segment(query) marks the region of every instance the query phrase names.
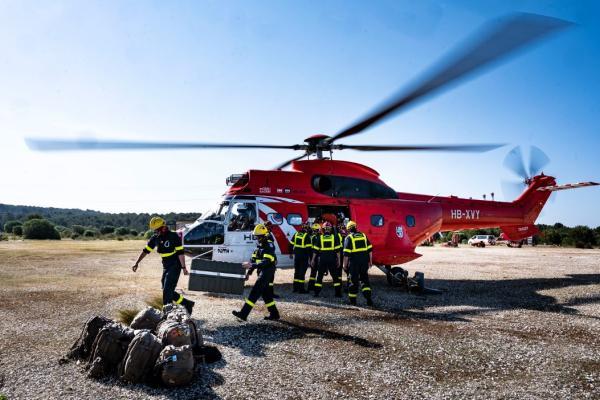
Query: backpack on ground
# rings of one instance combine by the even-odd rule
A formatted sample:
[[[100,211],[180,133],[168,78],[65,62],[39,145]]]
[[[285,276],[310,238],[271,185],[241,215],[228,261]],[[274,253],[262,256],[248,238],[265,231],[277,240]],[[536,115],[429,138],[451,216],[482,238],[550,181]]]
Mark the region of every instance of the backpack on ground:
[[[169,345],[162,350],[157,360],[154,370],[155,375],[165,386],[180,386],[189,384],[192,380],[194,376],[195,363],[191,347],[189,346],[177,347]]]
[[[84,325],[78,339],[71,347],[66,356],[67,358],[72,359],[87,360],[93,349],[93,344],[100,330],[105,326],[113,322],[113,321],[102,316],[95,316],[89,318]]]
[[[169,318],[173,319],[182,320],[185,318],[189,318],[190,316],[185,307],[179,304],[171,303],[163,307],[163,313],[165,318]]]
[[[133,329],[147,329],[153,331],[155,330],[158,324],[163,318],[163,313],[155,308],[151,307],[147,307],[139,312],[134,318],[129,326]]]
[[[193,349],[194,358],[197,364],[198,363],[208,364],[220,361],[222,359],[222,355],[218,348],[214,346],[206,345],[201,345],[194,348]]]
[[[184,322],[180,322],[176,320],[166,319],[159,324],[157,328],[157,336],[158,338],[164,346],[171,345],[179,347],[187,345],[191,346],[192,342],[191,338],[192,334],[190,327],[190,325]]]
[[[118,365],[123,358],[134,335],[133,330],[117,323],[111,323],[102,328],[94,341],[92,353],[90,357],[90,367],[88,372],[88,376],[96,378],[107,375],[116,371]]]
[[[121,380],[133,383],[138,383],[144,381],[152,371],[158,357],[162,349],[162,345],[155,335],[147,330],[143,330],[137,332],[127,349],[126,353],[118,368],[118,376]]]

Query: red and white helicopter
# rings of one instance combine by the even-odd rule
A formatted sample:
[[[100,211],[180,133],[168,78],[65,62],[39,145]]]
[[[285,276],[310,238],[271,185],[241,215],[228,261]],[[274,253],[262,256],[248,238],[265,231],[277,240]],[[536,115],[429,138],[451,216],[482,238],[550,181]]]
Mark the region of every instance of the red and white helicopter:
[[[480,71],[517,50],[550,34],[568,27],[570,22],[534,14],[516,14],[489,24],[471,41],[417,82],[408,91],[402,92],[355,124],[331,136],[317,135],[307,138],[303,144],[289,145],[238,144],[228,143],[165,143],[120,141],[27,139],[28,146],[37,150],[117,150],[140,149],[225,149],[240,148],[263,149],[285,149],[301,151],[301,155],[271,170],[253,170],[227,178],[229,188],[215,210],[205,213],[183,232],[184,246],[188,252],[217,261],[241,262],[247,260],[255,245],[251,233],[254,224],[266,221],[272,222],[280,266],[293,265],[288,253],[288,242],[303,222],[333,216],[355,220],[373,243],[373,262],[390,276],[407,275],[402,268],[390,266],[406,263],[421,256],[415,250],[416,246],[437,232],[466,229],[499,227],[507,238],[515,241],[534,235],[537,231],[534,222],[553,191],[599,184],[593,181],[559,186],[553,177],[538,173],[549,160],[538,148],[532,148],[530,165],[526,170],[519,147],[509,153],[505,163],[524,179],[526,190],[513,202],[490,201],[397,192],[382,181],[375,170],[353,162],[333,160],[330,155],[335,151],[348,149],[362,151],[426,151],[481,152],[495,149],[503,145],[359,145],[339,144],[339,140],[358,134],[396,113],[476,72]]]

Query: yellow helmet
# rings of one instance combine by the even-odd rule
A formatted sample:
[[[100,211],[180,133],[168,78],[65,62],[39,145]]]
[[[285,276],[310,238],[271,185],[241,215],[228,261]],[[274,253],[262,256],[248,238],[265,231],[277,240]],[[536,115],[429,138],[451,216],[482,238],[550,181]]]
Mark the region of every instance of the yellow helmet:
[[[356,228],[357,226],[356,222],[352,221],[349,221],[346,225],[346,229],[350,230],[352,228]]]
[[[153,217],[152,217],[149,223],[149,228],[153,230],[159,229],[160,228],[166,225],[166,221],[162,218],[157,216]]]
[[[253,235],[258,236],[263,236],[268,234],[268,231],[264,224],[259,224],[255,226],[253,231]]]
[[[320,230],[321,226],[317,223],[313,223],[311,227],[314,230]]]

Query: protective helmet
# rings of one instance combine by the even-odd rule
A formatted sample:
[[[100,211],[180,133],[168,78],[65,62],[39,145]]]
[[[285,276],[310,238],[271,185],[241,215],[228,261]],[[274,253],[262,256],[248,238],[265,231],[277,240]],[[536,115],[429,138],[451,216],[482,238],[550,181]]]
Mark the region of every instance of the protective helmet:
[[[258,236],[263,236],[268,234],[268,231],[264,224],[258,224],[254,227],[253,234],[253,235]]]
[[[157,216],[153,217],[152,217],[149,223],[149,227],[151,230],[155,230],[160,228],[166,225],[166,221],[162,218]]]
[[[330,229],[332,228],[332,224],[328,221],[326,221],[322,224],[322,228],[325,229]]]
[[[313,223],[311,227],[314,230],[320,230],[321,226],[317,223]]]
[[[356,222],[355,222],[351,220],[346,224],[346,229],[351,230],[349,229],[356,228],[357,226]]]

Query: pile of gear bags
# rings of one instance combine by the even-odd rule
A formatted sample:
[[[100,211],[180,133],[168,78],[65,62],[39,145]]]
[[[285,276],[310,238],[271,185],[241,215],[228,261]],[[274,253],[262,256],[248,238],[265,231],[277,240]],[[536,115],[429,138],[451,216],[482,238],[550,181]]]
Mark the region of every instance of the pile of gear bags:
[[[121,380],[131,383],[140,383],[163,384],[170,387],[186,385],[192,382],[197,364],[216,362],[222,358],[218,349],[204,344],[202,335],[197,326],[184,307],[174,304],[165,306],[162,312],[150,306],[139,312],[128,327],[101,316],[92,317],[85,323],[80,336],[67,354],[67,359],[86,361],[87,375],[92,378],[99,378],[115,375]]]

